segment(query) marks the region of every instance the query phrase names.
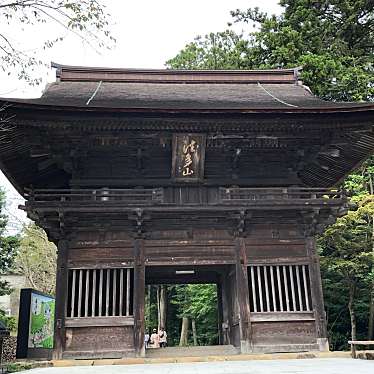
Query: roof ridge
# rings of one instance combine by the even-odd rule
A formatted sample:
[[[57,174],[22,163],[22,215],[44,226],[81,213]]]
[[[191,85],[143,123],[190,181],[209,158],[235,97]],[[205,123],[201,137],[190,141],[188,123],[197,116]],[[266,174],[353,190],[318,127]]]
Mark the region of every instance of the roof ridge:
[[[299,79],[299,75],[300,67],[285,69],[243,70],[185,70],[163,69],[150,69],[116,68],[77,66],[62,65],[52,62],[52,67],[56,69],[56,78],[61,81],[77,81],[130,82],[153,83],[259,83],[274,83],[297,84]]]

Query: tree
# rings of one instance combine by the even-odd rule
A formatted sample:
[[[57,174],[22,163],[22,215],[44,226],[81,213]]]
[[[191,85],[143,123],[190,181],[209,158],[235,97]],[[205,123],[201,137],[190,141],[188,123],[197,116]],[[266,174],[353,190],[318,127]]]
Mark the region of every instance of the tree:
[[[280,4],[285,10],[279,17],[262,12],[257,8],[245,10],[238,10],[231,12],[234,22],[247,29],[246,33],[238,34],[230,29],[220,33],[206,35],[204,38],[199,37],[180,51],[178,55],[166,62],[167,66],[172,68],[203,69],[239,69],[282,68],[303,66],[302,77],[304,83],[310,87],[315,94],[324,99],[348,101],[374,100],[374,21],[373,0],[281,0]],[[221,43],[224,47],[217,51]],[[213,40],[219,41],[213,44]]]
[[[344,184],[345,189],[351,197],[351,202],[359,202],[364,199],[370,196],[374,199],[374,157],[372,156],[362,164],[362,166],[355,172],[350,175],[346,180]],[[374,282],[372,282],[370,295],[369,302],[369,311],[368,332],[367,336],[368,340],[372,340],[374,333]],[[372,240],[372,252],[374,255],[374,214],[371,219],[372,223],[371,242]]]
[[[158,321],[158,330],[159,330],[166,327],[167,315],[167,286],[165,285],[157,285],[157,301]]]
[[[217,292],[216,285],[208,284],[187,284],[189,285],[175,286],[175,293],[170,302],[178,306],[177,315],[181,320],[181,331],[179,345],[188,345],[189,339],[189,326],[191,321],[193,345],[209,345],[217,343],[217,327],[218,323],[217,306]]]
[[[19,238],[16,236],[8,236],[6,233],[6,228],[8,221],[7,216],[3,213],[6,201],[5,198],[5,192],[0,188],[0,275],[9,272],[12,268],[14,262],[18,247],[19,243]],[[6,281],[0,280],[0,296],[6,295],[11,292],[9,285]]]
[[[44,230],[34,224],[29,224],[31,225],[25,226],[21,234],[20,246],[19,251],[15,260],[15,269],[22,274],[24,274],[30,287],[48,294],[54,295],[55,289],[56,265],[57,254],[56,247],[53,243],[49,242],[46,234]]]
[[[319,242],[321,249],[321,261],[324,277],[326,283],[325,287],[331,292],[331,288],[339,295],[345,294],[349,296],[344,301],[349,312],[351,329],[351,339],[356,341],[357,335],[357,317],[356,312],[357,308],[360,303],[358,297],[360,293],[364,293],[371,285],[374,279],[372,269],[374,262],[374,255],[372,251],[372,234],[374,207],[374,202],[373,195],[361,201],[357,210],[348,212],[346,216],[339,218],[335,224],[327,229],[320,239]],[[365,300],[367,300],[368,295],[365,295]]]
[[[16,236],[8,236],[6,233],[6,228],[8,220],[6,215],[3,213],[6,201],[5,198],[5,192],[0,188],[0,275],[8,273],[12,269],[14,262],[15,257],[18,249],[19,242],[19,238]],[[5,315],[4,311],[0,309],[0,320],[5,323],[8,329],[14,330],[15,326],[15,319]],[[10,294],[12,290],[8,282],[0,279],[0,296]]]
[[[178,55],[171,59],[166,63],[170,68],[185,69],[191,69],[195,70],[200,69],[245,69],[248,65],[247,57],[249,42],[239,35],[230,30],[221,32],[208,34],[204,38],[200,36],[196,37],[194,41],[186,45],[184,49],[180,51]]]
[[[37,67],[47,63],[40,58],[40,50],[50,48],[65,38],[67,31],[75,35],[96,49],[111,44],[114,40],[109,31],[109,15],[105,12],[105,8],[98,0],[83,0],[79,1],[67,0],[0,0],[0,66],[3,71],[9,74],[14,70],[18,73],[18,78],[37,85],[42,80],[34,74]],[[39,49],[31,51],[27,50],[21,41],[14,39],[14,30],[29,30],[30,25],[34,29],[48,23],[53,23],[61,28],[59,34],[52,37],[46,37]]]

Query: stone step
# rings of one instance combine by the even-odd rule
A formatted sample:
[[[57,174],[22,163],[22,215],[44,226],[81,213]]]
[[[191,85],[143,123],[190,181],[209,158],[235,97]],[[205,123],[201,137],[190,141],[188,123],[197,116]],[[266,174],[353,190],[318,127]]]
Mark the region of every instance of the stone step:
[[[239,354],[239,350],[235,347],[231,345],[217,345],[215,346],[199,346],[177,347],[172,347],[153,349],[151,348],[146,350],[146,357],[152,358],[161,357],[197,357],[229,355],[235,355]]]

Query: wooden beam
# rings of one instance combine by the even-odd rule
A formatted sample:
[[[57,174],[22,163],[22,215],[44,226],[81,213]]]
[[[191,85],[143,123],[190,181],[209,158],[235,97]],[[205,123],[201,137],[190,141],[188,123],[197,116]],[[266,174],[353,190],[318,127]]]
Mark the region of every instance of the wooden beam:
[[[91,312],[91,316],[93,317],[95,316],[96,302],[96,278],[97,270],[95,269],[92,270],[93,274],[92,291],[92,299]]]
[[[276,266],[277,282],[278,290],[279,304],[280,308],[279,308],[282,313],[284,309],[283,303],[283,300],[282,285],[280,273],[280,267],[281,266],[277,265]]]
[[[264,322],[282,322],[305,321],[314,321],[314,314],[311,312],[275,312],[271,313],[251,313],[251,323]]]
[[[124,282],[123,274],[124,268],[120,269],[120,281],[119,286],[120,284],[119,291],[119,316],[122,316],[123,314],[123,301],[124,297],[123,286],[123,280]],[[126,296],[127,298],[127,295]]]
[[[112,316],[116,316],[117,304],[117,269],[113,269],[113,292],[112,309]]]
[[[256,289],[254,275],[254,266],[250,266],[251,278],[251,292],[252,296],[253,308],[254,312],[256,312],[258,311],[257,308]]]
[[[235,240],[235,254],[236,264],[235,268],[236,278],[237,298],[239,309],[240,348],[242,353],[248,353],[252,351],[252,344],[251,329],[250,314],[249,293],[247,269],[247,261],[245,243],[244,238],[236,237]]]
[[[134,326],[134,319],[131,317],[125,317],[111,316],[109,317],[103,317],[99,318],[91,317],[71,318],[67,318],[65,324],[66,327],[96,327],[101,326],[99,327],[128,326]]]
[[[293,269],[294,265],[290,265],[289,268],[289,273],[291,285],[291,289],[292,305],[292,310],[294,311],[298,310],[296,308],[296,298],[295,293],[294,280]]]
[[[89,269],[85,271],[86,275],[85,290],[85,307],[84,316],[87,317],[88,317],[88,310],[89,292],[89,280],[91,269],[90,271]]]
[[[126,271],[126,316],[129,316],[130,314],[130,307],[131,299],[130,301],[131,283],[131,272],[130,268],[127,268]]]
[[[275,292],[274,275],[274,266],[272,265],[269,266],[271,281],[272,298],[273,306],[273,310],[271,311],[275,312],[277,311],[276,298]]]
[[[306,311],[310,311],[311,309],[309,300],[308,285],[308,281],[306,275],[306,271],[307,265],[301,265],[302,267],[303,280],[304,288],[305,299],[306,307]]]
[[[105,271],[106,275],[106,292],[105,309],[105,316],[109,316],[109,305],[110,299],[109,301],[110,285],[110,278],[111,280],[110,273],[110,269],[106,269]]]
[[[78,295],[78,308],[77,317],[81,317],[82,305],[82,291],[83,273],[83,269],[79,270],[79,278]]]
[[[68,271],[67,267],[68,247],[68,241],[64,239],[60,239],[57,246],[58,250],[57,265],[56,282],[55,317],[54,332],[55,330],[54,339],[53,359],[62,359],[62,356],[65,349],[66,335],[65,325],[67,292],[68,282]]]
[[[307,309],[304,309],[303,305],[302,296],[302,292],[300,280],[300,265],[295,265],[297,281],[297,286],[299,305],[299,311],[304,311]]]
[[[265,287],[266,303],[266,311],[269,312],[270,312],[270,304],[269,293],[268,276],[267,268],[269,268],[266,265],[263,267],[264,271],[264,276],[265,284],[264,282]]]
[[[70,317],[75,317],[75,298],[76,280],[76,275],[77,271],[78,270],[74,269],[72,271],[72,277],[71,294],[71,308]]]
[[[103,292],[103,274],[104,270],[102,269],[100,269],[99,275],[100,273],[99,286],[99,311],[98,316],[102,316],[102,310]]]
[[[282,266],[283,272],[283,283],[285,294],[286,307],[286,311],[289,312],[290,310],[289,290],[288,287],[287,270],[287,265],[283,265],[285,266]]]
[[[140,238],[136,238],[134,241],[134,255],[135,259],[134,274],[134,283],[133,287],[134,293],[134,319],[135,323],[134,330],[134,341],[135,351],[137,356],[145,356],[144,335],[144,327],[145,320],[144,316],[145,300],[145,262],[144,243],[144,239]]]
[[[309,274],[312,298],[313,309],[315,314],[316,330],[317,341],[320,347],[320,350],[328,350],[327,332],[325,314],[323,296],[321,276],[320,271],[320,267],[319,258],[316,249],[316,238],[311,236],[306,238],[306,243],[307,253],[309,254],[310,258]]]

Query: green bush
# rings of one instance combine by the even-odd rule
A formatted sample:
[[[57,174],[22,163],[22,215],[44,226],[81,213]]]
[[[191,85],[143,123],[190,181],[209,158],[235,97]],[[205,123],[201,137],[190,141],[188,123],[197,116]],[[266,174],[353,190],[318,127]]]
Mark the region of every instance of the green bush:
[[[8,373],[12,373],[27,370],[32,369],[33,367],[31,363],[11,363],[6,366],[6,370]]]

